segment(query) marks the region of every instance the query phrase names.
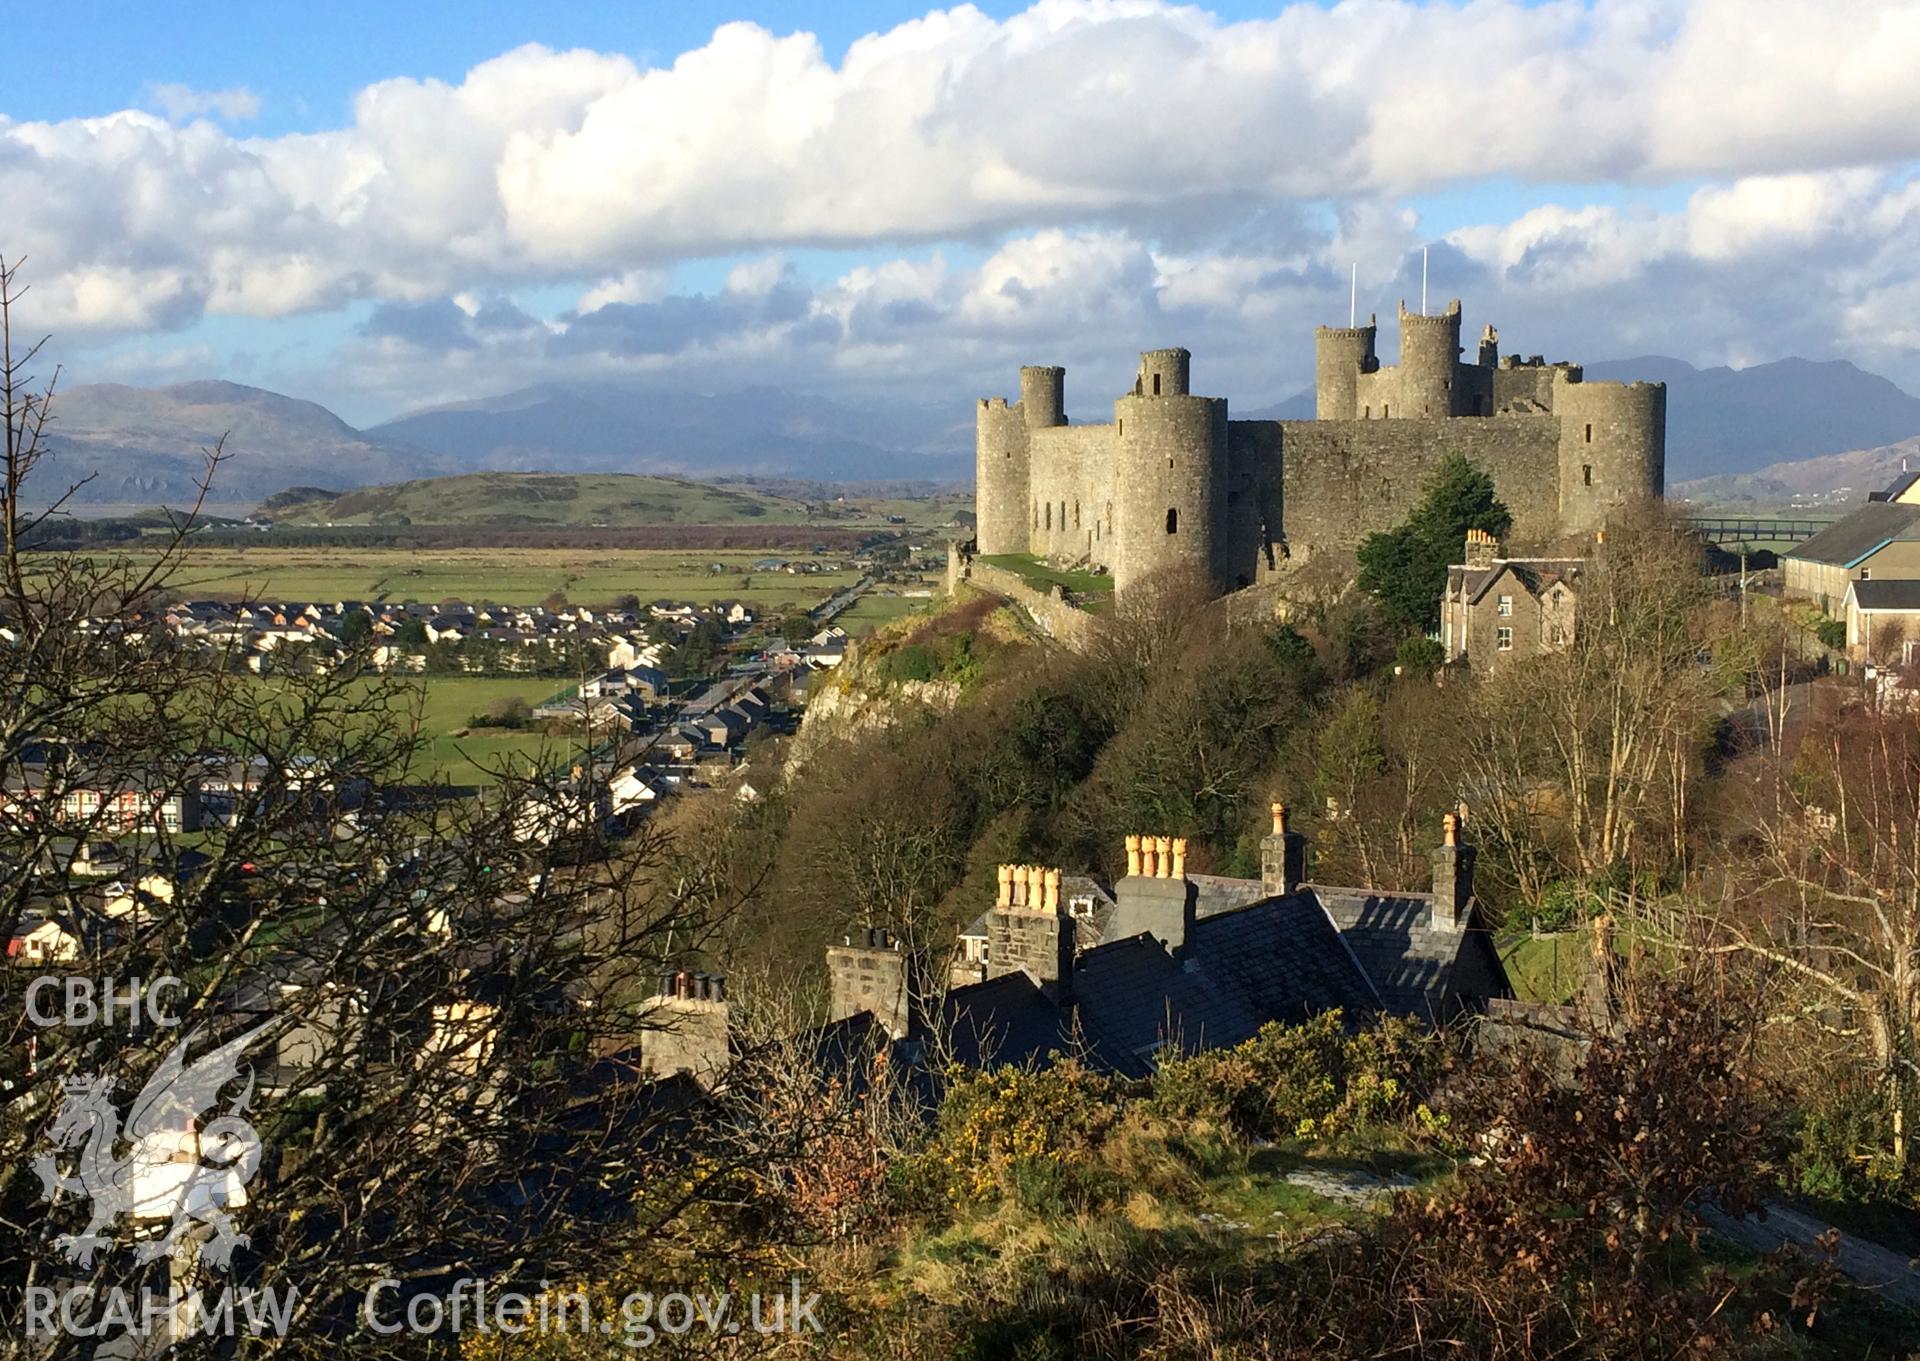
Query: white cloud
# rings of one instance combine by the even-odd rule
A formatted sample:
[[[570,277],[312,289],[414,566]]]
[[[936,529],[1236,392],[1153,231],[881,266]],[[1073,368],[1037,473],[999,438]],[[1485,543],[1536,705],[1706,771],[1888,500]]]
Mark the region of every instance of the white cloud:
[[[1920,7],[1907,0],[1498,0],[1289,4],[1271,18],[1232,23],[1156,0],[1042,0],[1003,21],[961,4],[861,39],[835,64],[813,37],[733,23],[661,67],[616,54],[523,47],[477,65],[457,82],[396,78],[359,90],[341,127],[300,135],[239,138],[206,117],[248,118],[259,110],[251,92],[150,87],[154,109],[49,123],[0,120],[0,202],[35,205],[6,226],[0,251],[32,257],[28,324],[71,343],[183,327],[207,312],[267,319],[370,299],[381,317],[344,356],[355,379],[402,402],[588,370],[714,373],[750,363],[756,375],[1005,389],[1017,362],[1068,362],[1080,394],[1119,388],[1139,347],[1189,344],[1209,387],[1241,401],[1274,398],[1310,379],[1310,325],[1346,317],[1348,262],[1359,261],[1361,314],[1415,293],[1422,231],[1409,200],[1494,182],[1504,210],[1435,244],[1435,282],[1523,348],[1597,357],[1655,349],[1698,359],[1843,352],[1920,382],[1910,318],[1920,312],[1920,81]],[[670,267],[682,259],[736,259],[714,297],[674,296]],[[554,283],[579,292],[573,310],[533,319],[499,302]],[[832,281],[808,285],[795,268],[824,246],[867,254]],[[1682,206],[1635,207],[1679,182],[1694,189]],[[1558,186],[1588,183],[1613,185],[1598,201]]]
[[[576,305],[576,310],[582,314],[596,311],[610,303],[636,303],[656,301],[667,294],[668,274],[662,269],[644,268],[624,272],[616,277],[602,280],[585,291]]]
[[[219,90],[203,91],[179,83],[151,83],[145,87],[145,98],[175,123],[210,114],[232,121],[243,121],[255,118],[260,114],[261,100],[255,93],[243,86]]]
[[[0,195],[44,205],[7,245],[55,274],[125,274],[136,296],[179,289],[205,309],[272,316],[364,297],[424,299],[476,287],[625,277],[679,259],[817,245],[855,246],[1109,224],[1143,235],[1223,233],[1303,197],[1347,206],[1482,180],[1657,183],[1681,177],[1725,182],[1920,158],[1920,11],[1908,0],[1621,0],[1617,3],[1291,4],[1272,18],[1235,23],[1145,0],[1044,0],[1001,22],[963,4],[861,39],[836,66],[813,37],[730,23],[665,67],[643,69],[624,56],[526,46],[476,66],[458,83],[396,78],[361,90],[345,127],[316,134],[238,139],[193,115],[251,116],[259,102],[247,91],[152,87],[170,122],[135,113],[52,124],[0,121]],[[48,316],[58,325],[141,324],[138,301]]]

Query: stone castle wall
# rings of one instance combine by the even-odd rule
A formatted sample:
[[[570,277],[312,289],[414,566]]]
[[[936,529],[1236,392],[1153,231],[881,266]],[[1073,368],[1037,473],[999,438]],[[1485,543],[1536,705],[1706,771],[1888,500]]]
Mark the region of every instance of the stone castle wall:
[[[1003,597],[1025,610],[1041,631],[1050,637],[1073,646],[1080,646],[1091,634],[1095,617],[1067,602],[1057,591],[1041,592],[1017,574],[978,560],[961,563],[956,553],[950,553],[948,587],[950,594],[959,581],[968,581],[991,594]]]
[[[1400,523],[1419,501],[1435,468],[1450,454],[1459,454],[1492,474],[1498,493],[1514,514],[1514,539],[1537,544],[1557,536],[1560,422],[1542,415],[1468,420],[1419,420],[1234,422],[1231,427],[1236,450],[1245,444],[1270,466],[1278,450],[1278,494],[1266,497],[1266,523],[1285,529],[1274,550],[1284,543],[1286,565],[1302,566],[1316,554],[1351,552],[1367,534]],[[1267,545],[1242,545],[1239,556],[1264,558]]]

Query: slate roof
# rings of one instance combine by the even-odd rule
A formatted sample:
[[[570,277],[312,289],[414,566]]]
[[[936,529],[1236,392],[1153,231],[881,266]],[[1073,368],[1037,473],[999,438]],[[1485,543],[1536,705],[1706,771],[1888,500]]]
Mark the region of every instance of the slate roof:
[[[1920,610],[1920,580],[1869,580],[1850,582],[1849,591],[1857,607],[1864,611],[1897,611]]]
[[[1912,487],[1916,481],[1920,481],[1920,472],[1903,471],[1887,488],[1880,492],[1870,493],[1869,501],[1891,501],[1896,500]]]
[[[1382,1011],[1444,1021],[1462,980],[1502,977],[1482,931],[1435,926],[1431,895],[1309,885],[1290,895],[1274,896],[1258,881],[1194,874],[1194,919],[1177,953],[1147,933],[1090,943],[1094,922],[1079,920],[1079,949],[1069,983],[1056,997],[1021,970],[948,992],[943,1013],[960,1063],[1043,1063],[1050,1051],[1080,1051],[1102,1067],[1137,1077],[1151,1072],[1156,1051],[1167,1045],[1189,1052],[1237,1045],[1271,1021],[1295,1023],[1337,1007],[1354,1021]],[[968,932],[985,935],[985,913]]]
[[[1047,996],[1028,974],[1017,972],[949,991],[942,1006],[943,1027],[949,1036],[955,1061],[969,1067],[1008,1064],[1022,1065],[1043,1062],[1051,1051],[1069,1049],[1072,1030],[1068,1012]]]
[[[1431,894],[1375,894],[1362,889],[1319,889],[1317,897],[1377,989],[1386,1008],[1397,1013],[1437,1019],[1450,974],[1468,940],[1470,931],[1433,927]]]
[[[1446,591],[1449,598],[1478,603],[1497,580],[1511,574],[1529,594],[1538,597],[1557,582],[1564,580],[1571,586],[1576,584],[1585,564],[1584,559],[1513,558],[1496,560],[1487,566],[1450,565]]]
[[[1890,541],[1920,538],[1920,505],[1888,501],[1872,501],[1790,550],[1786,557],[1838,566],[1851,566]]]

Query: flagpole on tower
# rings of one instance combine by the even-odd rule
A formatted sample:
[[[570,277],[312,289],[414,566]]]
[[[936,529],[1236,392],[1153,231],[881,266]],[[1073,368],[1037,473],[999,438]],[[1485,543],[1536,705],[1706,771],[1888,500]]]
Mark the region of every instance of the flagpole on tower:
[[[1357,326],[1357,261],[1351,265],[1350,296],[1350,310],[1349,329]]]
[[[1424,317],[1427,313],[1428,295],[1428,248],[1423,246],[1421,313]]]

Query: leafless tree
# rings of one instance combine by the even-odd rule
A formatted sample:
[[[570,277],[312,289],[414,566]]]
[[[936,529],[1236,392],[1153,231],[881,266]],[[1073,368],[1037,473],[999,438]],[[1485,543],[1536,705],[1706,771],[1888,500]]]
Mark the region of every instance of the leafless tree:
[[[468,1274],[498,1284],[568,1279],[632,1251],[652,1222],[632,1211],[663,1165],[701,1137],[686,1085],[648,1081],[638,1061],[661,973],[696,966],[732,898],[718,875],[687,871],[679,848],[657,831],[608,840],[590,826],[541,846],[515,840],[524,808],[570,798],[563,752],[544,764],[561,775],[505,772],[485,799],[451,799],[427,764],[417,685],[378,673],[364,644],[288,662],[268,679],[247,672],[241,640],[184,640],[164,625],[167,592],[190,570],[194,529],[226,452],[210,449],[196,500],[161,533],[118,555],[37,548],[71,504],[50,445],[56,383],[34,381],[40,343],[17,348],[11,329],[23,291],[14,265],[0,262],[0,410],[6,430],[0,497],[0,922],[14,942],[0,974],[0,1327],[4,1354],[85,1355],[94,1341],[60,1332],[27,1339],[29,1290],[79,1291],[98,1309],[116,1293],[184,1286],[270,1288],[291,1301],[283,1326],[240,1345],[258,1351],[408,1355],[420,1340],[373,1335],[361,1305],[372,1282],[400,1281],[391,1299]],[[217,1272],[205,1222],[175,1242],[171,1265],[136,1260],[171,1223],[108,1194],[139,1171],[128,1136],[153,1122],[126,1102],[213,1050],[244,1037],[239,1072],[206,1107],[159,1127],[211,1175],[250,1180],[228,1212],[247,1240]],[[162,978],[168,1029],[144,1015],[59,1010],[68,978],[100,993]],[[259,1138],[213,1149],[222,1119],[245,1121]],[[78,1106],[84,1082],[118,1104]]]

